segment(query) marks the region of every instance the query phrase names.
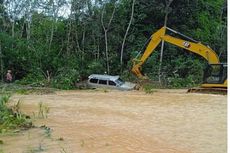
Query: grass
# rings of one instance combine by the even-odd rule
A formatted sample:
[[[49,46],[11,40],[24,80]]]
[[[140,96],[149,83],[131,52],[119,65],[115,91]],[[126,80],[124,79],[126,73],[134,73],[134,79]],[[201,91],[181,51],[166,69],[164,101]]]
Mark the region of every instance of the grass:
[[[1,87],[0,94],[15,94],[13,93],[25,95],[32,94],[40,94],[38,95],[46,94],[50,94],[54,93],[57,89],[50,88],[34,87],[24,85],[20,85],[15,83],[5,84],[7,83],[0,83],[0,89]]]
[[[28,153],[38,153],[46,151],[45,150],[41,143],[38,143],[40,144],[36,147],[31,149],[29,149]]]
[[[81,147],[84,147],[85,143],[85,141],[83,140],[81,140]]]
[[[32,123],[32,119],[28,116],[22,113],[21,110],[21,100],[18,100],[17,103],[12,106],[9,106],[10,96],[11,95],[16,93],[17,94],[21,94],[25,95],[33,93],[36,94],[43,94],[52,93],[55,91],[51,89],[35,88],[29,88],[24,86],[20,86],[13,84],[0,84],[0,132],[0,136],[4,134],[5,134],[9,135],[14,134],[15,131],[19,132],[22,130],[28,129],[34,127]],[[41,102],[38,106],[38,112],[37,117],[40,118],[47,118],[47,115],[49,111],[49,107]],[[26,152],[33,153],[44,152],[45,148],[40,143],[39,145],[33,148],[29,148]],[[44,127],[44,131],[45,137],[51,137],[51,133],[52,131],[49,127]],[[0,148],[1,148],[1,145],[4,145],[4,141],[0,139]],[[0,152],[1,153],[3,153],[3,149],[0,149]],[[65,140],[63,138],[59,140],[61,141]]]
[[[0,96],[0,133],[4,133],[12,130],[19,129],[27,129],[32,127],[33,126],[31,121],[28,116],[25,115],[20,112],[20,101],[18,101],[18,103],[11,108],[8,107],[7,104],[9,101],[10,96],[8,95],[4,95]]]
[[[46,137],[50,138],[51,136],[52,129],[48,127],[45,125],[41,126],[40,128],[44,130],[44,133]]]
[[[48,117],[49,109],[49,107],[41,102],[40,101],[39,106],[38,118],[40,118],[44,119]]]
[[[64,148],[62,148],[61,153],[67,153]]]
[[[146,92],[144,93],[151,94],[155,92],[157,92],[157,90],[156,90],[154,85],[150,84],[146,84],[143,86],[143,90]]]

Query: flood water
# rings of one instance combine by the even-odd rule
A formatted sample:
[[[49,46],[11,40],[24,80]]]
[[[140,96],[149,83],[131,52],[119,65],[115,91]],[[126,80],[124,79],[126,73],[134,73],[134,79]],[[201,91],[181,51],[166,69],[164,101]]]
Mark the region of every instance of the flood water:
[[[227,96],[222,95],[200,94],[187,94],[185,90],[160,90],[151,94],[147,94],[139,91],[130,91],[126,92],[118,91],[95,91],[61,91],[54,94],[42,95],[15,95],[11,97],[11,104],[16,103],[19,99],[21,102],[21,111],[34,117],[34,123],[37,128],[10,135],[0,135],[0,139],[4,141],[4,145],[0,145],[0,149],[5,153],[24,153],[31,152],[54,153],[227,153]],[[39,111],[39,103],[50,109],[45,119],[36,117]],[[49,131],[45,128],[38,128],[43,125],[49,129]]]

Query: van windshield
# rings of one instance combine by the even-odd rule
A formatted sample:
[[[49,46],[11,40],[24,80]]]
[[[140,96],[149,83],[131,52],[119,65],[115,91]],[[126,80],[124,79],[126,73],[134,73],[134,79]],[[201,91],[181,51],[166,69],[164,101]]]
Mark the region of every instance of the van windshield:
[[[124,82],[122,79],[118,78],[115,82],[120,86],[125,83]]]

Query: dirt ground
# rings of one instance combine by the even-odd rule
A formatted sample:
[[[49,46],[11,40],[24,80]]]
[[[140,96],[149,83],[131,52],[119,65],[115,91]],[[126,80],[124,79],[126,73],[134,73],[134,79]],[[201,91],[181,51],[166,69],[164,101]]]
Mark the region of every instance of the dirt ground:
[[[185,90],[159,90],[151,94],[147,94],[139,91],[129,91],[125,92],[119,91],[99,91],[87,90],[85,91],[61,91],[54,94],[40,95],[14,95],[11,99],[11,104],[16,103],[19,99],[21,102],[21,110],[25,113],[34,116],[34,122],[37,127],[45,125],[45,128],[34,128],[30,130],[11,135],[0,136],[4,143],[0,147],[4,153],[25,153],[29,152],[64,153],[227,153],[227,96],[206,94],[187,94]],[[44,114],[49,116],[45,119],[39,119],[37,116],[39,111],[43,110],[43,108],[49,108],[49,112]],[[39,103],[44,105],[39,110]]]

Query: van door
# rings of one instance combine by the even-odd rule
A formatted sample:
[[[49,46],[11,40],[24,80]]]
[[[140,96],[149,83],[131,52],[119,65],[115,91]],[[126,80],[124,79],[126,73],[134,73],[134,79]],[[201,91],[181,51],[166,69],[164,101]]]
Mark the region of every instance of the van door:
[[[107,82],[109,81],[100,79],[99,78],[98,87],[107,88],[108,88],[108,83]]]
[[[118,89],[117,84],[113,81],[109,80],[108,82],[108,86],[112,89]]]
[[[94,78],[90,78],[92,79],[88,80],[88,83],[90,87],[96,88],[98,84],[98,79]]]
[[[103,88],[117,89],[115,88],[117,88],[117,84],[113,81],[109,80],[101,80],[99,79],[98,85]]]

